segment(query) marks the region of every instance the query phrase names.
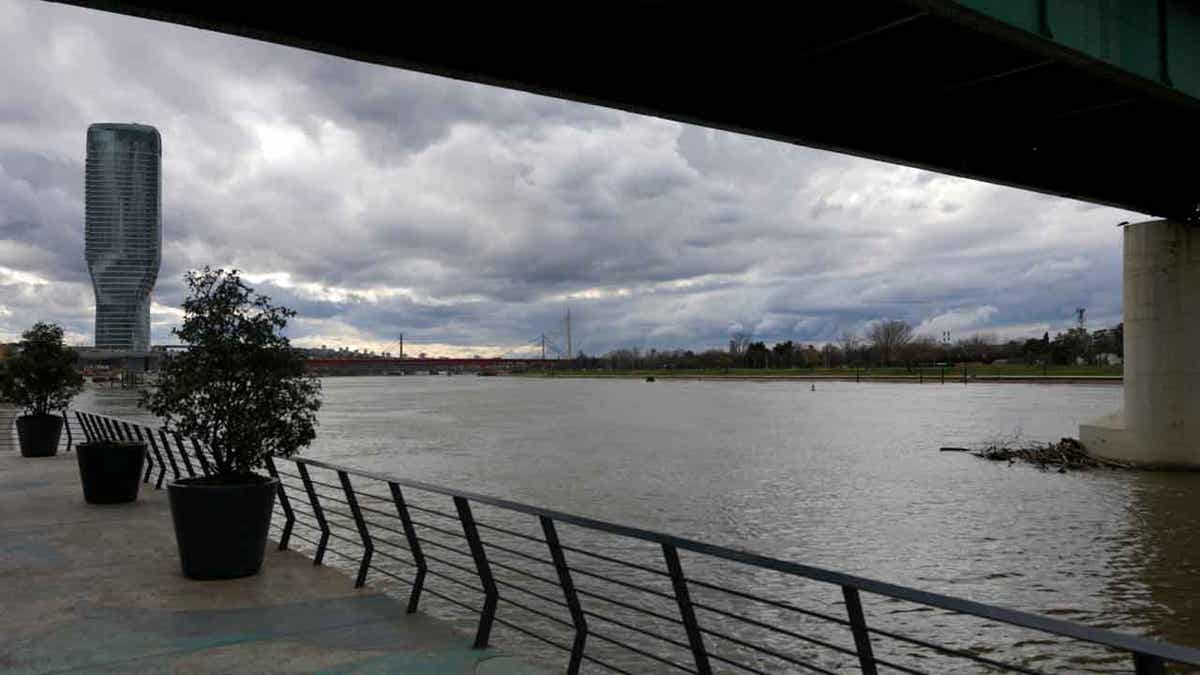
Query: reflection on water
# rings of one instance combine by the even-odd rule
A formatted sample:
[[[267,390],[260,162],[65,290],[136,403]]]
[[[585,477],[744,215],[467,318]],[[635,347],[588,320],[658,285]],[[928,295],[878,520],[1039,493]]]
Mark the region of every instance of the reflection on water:
[[[815,392],[797,383],[603,381],[457,377],[327,379],[318,439],[307,455],[719,543],[898,583],[1194,645],[1200,644],[1199,575],[1200,545],[1194,496],[1200,475],[1106,471],[1061,474],[936,451],[941,445],[966,445],[1019,432],[1026,439],[1049,440],[1075,434],[1079,423],[1118,407],[1121,389],[1107,385],[950,384],[946,385],[819,383]],[[89,391],[79,405],[122,415],[136,414],[133,393],[118,391]],[[972,645],[978,633],[962,630],[960,643]],[[1029,653],[1047,651],[1033,642]]]
[[[1158,639],[1190,645],[1200,644],[1200,528],[1196,516],[1196,496],[1197,476],[1190,474],[1164,473],[1140,473],[1130,477],[1128,502],[1125,513],[1113,515],[1123,523],[1118,534],[1107,541],[1111,557],[1111,575],[1107,581],[1106,592],[1111,598],[1115,624]]]

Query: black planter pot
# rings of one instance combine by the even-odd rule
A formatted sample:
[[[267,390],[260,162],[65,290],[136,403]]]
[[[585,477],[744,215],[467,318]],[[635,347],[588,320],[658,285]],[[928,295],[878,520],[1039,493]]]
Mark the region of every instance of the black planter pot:
[[[169,501],[184,575],[193,579],[228,579],[256,574],[261,567],[264,556],[270,519],[278,486],[278,479],[256,476],[214,477],[179,479],[168,484]]]
[[[147,447],[145,443],[133,442],[101,441],[76,445],[75,449],[85,501],[94,504],[108,504],[132,502],[137,498]]]
[[[61,435],[63,423],[63,419],[58,416],[45,414],[43,415],[28,415],[17,418],[16,423],[21,453],[25,457],[50,457],[56,455],[57,449]]]

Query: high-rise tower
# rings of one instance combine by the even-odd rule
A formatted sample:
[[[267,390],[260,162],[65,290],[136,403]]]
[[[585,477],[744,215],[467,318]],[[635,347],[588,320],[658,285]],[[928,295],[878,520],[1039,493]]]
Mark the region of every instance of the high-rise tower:
[[[85,254],[95,293],[95,347],[107,349],[147,351],[150,344],[150,297],[161,264],[161,140],[157,129],[146,125],[101,123],[88,127],[85,178]]]

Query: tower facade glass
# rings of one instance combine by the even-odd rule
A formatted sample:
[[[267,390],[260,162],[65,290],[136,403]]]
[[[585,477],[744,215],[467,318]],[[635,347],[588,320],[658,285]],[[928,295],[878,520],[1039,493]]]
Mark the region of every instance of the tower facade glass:
[[[85,175],[85,256],[93,283],[96,304],[95,327],[95,346],[103,349],[147,351],[150,345],[150,312],[151,292],[156,282],[161,260],[161,142],[159,132],[151,125],[104,123],[88,127]]]

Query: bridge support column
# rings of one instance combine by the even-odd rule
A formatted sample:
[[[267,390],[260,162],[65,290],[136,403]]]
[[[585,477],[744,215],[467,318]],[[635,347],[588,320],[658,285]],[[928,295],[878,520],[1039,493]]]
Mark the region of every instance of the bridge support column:
[[[1124,410],[1080,427],[1080,439],[1089,452],[1098,456],[1155,468],[1200,468],[1200,227],[1160,220],[1126,226],[1124,236],[1123,306],[1124,310]]]

